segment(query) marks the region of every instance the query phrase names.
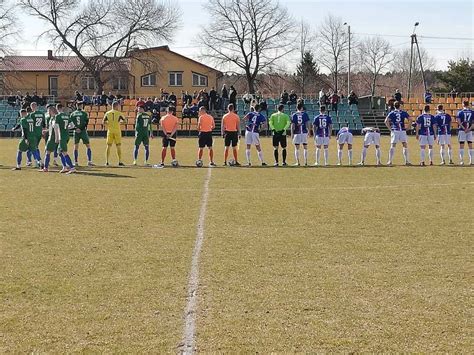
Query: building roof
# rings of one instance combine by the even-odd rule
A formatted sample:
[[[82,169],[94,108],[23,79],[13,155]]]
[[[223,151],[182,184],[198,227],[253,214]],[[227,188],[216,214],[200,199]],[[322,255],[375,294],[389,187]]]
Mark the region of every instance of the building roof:
[[[223,74],[222,72],[216,69],[202,63],[193,59],[171,50],[170,49],[168,45],[162,45],[164,46],[150,47],[151,48],[137,49],[136,51],[142,52],[158,50],[164,50],[181,57],[187,60],[207,68],[212,71],[214,71],[218,73]]]
[[[6,56],[3,61],[0,62],[0,71],[31,72],[70,72],[81,71],[83,65],[80,59],[75,56],[56,56],[49,60],[47,56]],[[129,71],[130,65],[129,60],[123,60],[125,66],[124,69]],[[109,67],[104,70],[109,71],[116,70],[116,68]]]
[[[83,67],[82,63],[78,57],[74,56],[55,56],[51,59],[48,59],[48,56],[6,56],[3,61],[0,61],[0,71],[23,72],[73,72],[80,71]],[[218,73],[222,73],[218,70],[208,66],[190,58],[173,51],[171,51],[167,45],[142,49],[137,49],[134,51],[141,52],[160,50],[164,50],[207,68]],[[123,62],[124,66],[123,70],[130,70],[130,59],[124,59]],[[105,71],[112,71],[117,69],[110,67],[105,69]]]

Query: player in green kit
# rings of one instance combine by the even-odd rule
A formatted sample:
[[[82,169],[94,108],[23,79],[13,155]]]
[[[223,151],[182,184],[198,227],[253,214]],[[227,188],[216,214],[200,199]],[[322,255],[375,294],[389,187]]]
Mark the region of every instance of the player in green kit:
[[[137,161],[139,150],[140,144],[143,144],[145,151],[145,166],[148,166],[149,152],[149,125],[151,121],[151,117],[148,113],[144,112],[144,108],[141,106],[137,108],[138,112],[135,127],[135,141],[134,158],[133,165],[137,165]]]
[[[76,111],[72,112],[70,116],[70,121],[74,124],[75,128],[74,133],[74,158],[75,166],[78,166],[78,159],[79,155],[78,150],[80,141],[82,140],[83,144],[86,145],[87,150],[88,166],[93,166],[92,159],[92,154],[89,137],[87,132],[87,128],[89,120],[88,114],[83,110],[84,105],[83,102],[76,102]]]
[[[31,112],[29,115],[34,121],[34,128],[35,134],[37,137],[38,146],[36,156],[39,157],[41,163],[41,157],[39,149],[39,143],[41,142],[43,131],[46,125],[45,115],[44,112],[38,110],[38,106],[36,102],[32,102],[30,106],[31,108]],[[37,167],[40,167],[38,161],[37,163]],[[34,152],[32,152],[34,156],[35,156]]]
[[[56,107],[58,113],[55,117],[55,125],[58,126],[59,137],[55,140],[59,140],[59,155],[61,159],[63,168],[59,173],[74,173],[75,169],[70,157],[68,153],[69,131],[74,125],[70,120],[69,116],[63,112],[63,108],[62,104],[57,104]]]
[[[39,171],[44,172],[48,172],[49,170],[50,158],[50,154],[53,152],[57,154],[59,142],[59,127],[56,123],[55,117],[58,113],[56,107],[53,105],[49,105],[47,108],[47,115],[46,121],[48,125],[48,139],[46,145],[45,153],[44,168]]]
[[[17,158],[17,166],[12,170],[21,170],[22,154],[28,151],[32,152],[33,156],[38,162],[38,143],[37,136],[35,132],[34,124],[35,122],[31,116],[27,114],[26,110],[22,109],[20,112],[20,118],[19,125],[21,129],[22,134],[22,138],[19,143],[18,147]]]

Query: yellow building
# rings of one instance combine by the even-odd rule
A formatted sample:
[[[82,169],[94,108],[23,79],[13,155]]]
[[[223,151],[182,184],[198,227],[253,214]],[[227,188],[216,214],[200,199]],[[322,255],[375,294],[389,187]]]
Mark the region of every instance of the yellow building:
[[[169,93],[174,92],[179,98],[182,90],[191,93],[204,89],[208,91],[213,87],[217,87],[217,82],[222,73],[215,69],[170,50],[168,46],[161,46],[147,49],[136,49],[131,59],[123,59],[119,68],[107,69],[102,74],[102,78],[105,82],[104,91],[125,96],[140,97],[159,96],[161,89]],[[52,51],[48,51],[47,56],[6,56],[0,67],[0,95],[7,95],[11,92],[17,91],[50,95],[62,98],[71,98],[76,90],[92,96],[96,90],[93,78],[85,72],[81,70],[82,64],[78,58],[73,56],[53,56]]]

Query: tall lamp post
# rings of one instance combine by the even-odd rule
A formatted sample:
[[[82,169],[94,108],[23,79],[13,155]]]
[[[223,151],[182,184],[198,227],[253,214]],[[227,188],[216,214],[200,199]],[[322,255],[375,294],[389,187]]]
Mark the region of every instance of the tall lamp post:
[[[350,84],[351,66],[351,29],[350,25],[346,22],[343,24],[348,27],[348,68],[347,87],[347,96],[349,96],[350,90]]]
[[[411,45],[410,66],[408,84],[408,90],[407,97],[410,98],[411,86],[411,82],[414,63],[412,62],[416,59],[414,59],[414,47],[416,46],[419,62],[425,93],[427,90],[427,85],[423,66],[420,49],[419,46],[416,34],[415,32],[417,27],[420,24],[417,21],[414,25],[413,35],[412,33],[411,38]]]

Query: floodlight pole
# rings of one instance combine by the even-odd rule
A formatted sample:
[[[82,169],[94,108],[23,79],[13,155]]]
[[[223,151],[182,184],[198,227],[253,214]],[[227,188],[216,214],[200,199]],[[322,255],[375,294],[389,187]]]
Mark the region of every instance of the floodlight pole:
[[[423,83],[425,92],[427,91],[427,85],[424,71],[422,61],[421,54],[419,46],[417,39],[416,34],[414,34],[414,39],[417,49],[418,56],[419,60]]]
[[[411,83],[413,64],[413,58],[414,42],[415,34],[414,34],[412,35],[411,36],[411,44],[410,63],[409,72],[408,83],[407,96],[408,100],[410,98],[411,88]]]

